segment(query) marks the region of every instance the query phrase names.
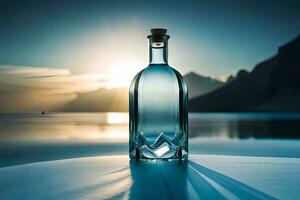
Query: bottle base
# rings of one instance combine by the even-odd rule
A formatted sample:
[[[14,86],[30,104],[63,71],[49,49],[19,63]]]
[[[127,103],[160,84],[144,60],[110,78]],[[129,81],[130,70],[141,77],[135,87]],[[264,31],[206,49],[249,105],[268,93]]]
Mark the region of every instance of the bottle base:
[[[183,149],[179,147],[174,150],[174,147],[172,147],[173,149],[166,147],[168,146],[163,146],[163,147],[156,149],[151,149],[143,147],[140,149],[136,149],[131,152],[129,156],[131,160],[150,160],[155,161],[153,160],[162,161],[174,161],[176,160],[183,161],[188,159],[188,152]]]

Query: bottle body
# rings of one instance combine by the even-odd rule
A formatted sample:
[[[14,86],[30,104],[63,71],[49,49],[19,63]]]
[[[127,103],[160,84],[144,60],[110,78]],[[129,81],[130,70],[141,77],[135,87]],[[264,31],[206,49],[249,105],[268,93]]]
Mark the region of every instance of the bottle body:
[[[187,159],[188,153],[188,112],[187,108],[188,104],[188,95],[187,86],[180,73],[167,64],[150,64],[149,66],[136,75],[131,84],[129,95],[130,126],[129,149],[130,159],[177,159],[182,160]]]

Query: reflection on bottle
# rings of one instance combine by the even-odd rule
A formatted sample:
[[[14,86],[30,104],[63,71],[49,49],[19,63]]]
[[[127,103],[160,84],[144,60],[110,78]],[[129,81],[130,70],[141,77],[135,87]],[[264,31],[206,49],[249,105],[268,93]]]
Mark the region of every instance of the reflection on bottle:
[[[169,37],[166,33],[167,29],[152,29],[150,37],[148,35],[149,43],[150,63],[148,67],[144,69],[136,75],[131,84],[129,97],[130,105],[130,124],[129,153],[131,159],[177,159],[181,160],[187,159],[188,153],[188,97],[187,86],[180,73],[168,65],[167,55],[168,41]]]

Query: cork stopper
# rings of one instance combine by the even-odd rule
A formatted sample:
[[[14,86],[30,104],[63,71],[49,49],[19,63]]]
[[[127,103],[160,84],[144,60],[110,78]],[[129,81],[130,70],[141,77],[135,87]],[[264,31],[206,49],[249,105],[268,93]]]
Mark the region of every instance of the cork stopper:
[[[155,35],[166,35],[167,31],[167,29],[159,28],[155,28],[150,30],[153,37],[154,34]]]
[[[149,30],[151,31],[151,35],[148,35],[148,38],[152,37],[150,38],[152,38],[152,42],[163,42],[166,37],[168,40],[169,36],[168,34],[167,36],[167,29],[161,28],[156,28]]]

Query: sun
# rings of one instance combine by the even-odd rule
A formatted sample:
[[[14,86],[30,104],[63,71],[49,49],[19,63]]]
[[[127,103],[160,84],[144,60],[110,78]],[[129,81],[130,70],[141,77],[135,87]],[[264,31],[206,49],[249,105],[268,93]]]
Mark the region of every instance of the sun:
[[[130,62],[121,64],[117,65],[114,65],[117,67],[113,67],[111,71],[110,78],[105,87],[107,89],[118,88],[125,87],[129,87],[131,82],[135,75],[139,70],[137,66],[137,65],[134,64],[134,62]]]
[[[129,87],[131,79],[131,76],[125,75],[116,75],[112,76],[110,81],[106,84],[105,88],[107,89],[118,88],[125,87]]]

